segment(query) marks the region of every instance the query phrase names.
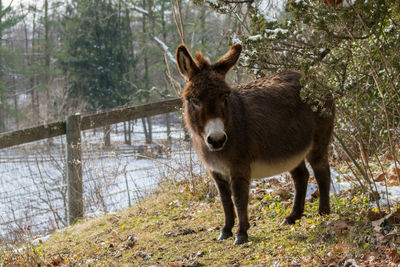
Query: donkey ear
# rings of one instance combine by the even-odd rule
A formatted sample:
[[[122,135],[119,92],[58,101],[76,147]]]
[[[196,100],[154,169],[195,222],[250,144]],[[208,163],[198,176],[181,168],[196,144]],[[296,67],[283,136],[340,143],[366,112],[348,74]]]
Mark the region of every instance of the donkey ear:
[[[184,44],[180,44],[182,45],[179,45],[176,52],[176,56],[178,68],[181,74],[185,79],[190,80],[199,70],[199,69],[195,61],[192,57],[190,53]]]
[[[213,66],[214,70],[215,70],[221,74],[224,75],[235,65],[239,57],[242,50],[242,45],[238,43],[232,45],[229,51],[216,62]]]

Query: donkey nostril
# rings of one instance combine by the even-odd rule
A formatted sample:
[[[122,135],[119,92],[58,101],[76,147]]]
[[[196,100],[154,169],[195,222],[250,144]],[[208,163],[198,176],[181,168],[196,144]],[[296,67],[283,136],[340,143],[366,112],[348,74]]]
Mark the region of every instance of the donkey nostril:
[[[214,139],[213,137],[209,136],[207,138],[207,143],[213,147],[215,149],[222,148],[225,143],[227,139],[227,138],[226,134],[224,134],[218,139]]]
[[[211,136],[208,136],[207,139],[207,143],[211,145],[215,144],[214,143],[213,138],[212,140]]]
[[[220,148],[225,144],[226,138],[227,138],[225,134],[221,137],[222,138],[214,142],[214,147],[216,148]]]
[[[222,144],[224,144],[227,138],[226,134],[224,134],[221,140]]]

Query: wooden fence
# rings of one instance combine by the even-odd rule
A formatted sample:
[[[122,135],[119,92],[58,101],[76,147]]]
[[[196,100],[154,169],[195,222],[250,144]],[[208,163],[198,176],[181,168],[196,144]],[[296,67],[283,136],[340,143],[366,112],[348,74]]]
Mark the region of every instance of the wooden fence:
[[[0,134],[0,149],[58,136],[66,135],[67,147],[67,154],[66,158],[67,172],[68,210],[68,223],[73,223],[78,219],[83,217],[82,163],[81,150],[81,131],[96,128],[145,117],[176,111],[182,106],[181,99],[176,98],[167,100],[143,105],[124,108],[83,116],[79,114],[68,116],[66,120],[56,122],[25,129]]]

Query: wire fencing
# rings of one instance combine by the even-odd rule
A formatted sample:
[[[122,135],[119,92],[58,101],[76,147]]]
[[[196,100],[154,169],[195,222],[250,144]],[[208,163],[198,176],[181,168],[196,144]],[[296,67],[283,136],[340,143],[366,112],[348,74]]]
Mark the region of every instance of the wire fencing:
[[[138,120],[133,124],[132,145],[124,144],[124,123],[112,125],[111,132],[111,147],[103,147],[103,130],[98,129],[82,131],[82,144],[83,198],[85,217],[114,212],[128,207],[133,204],[156,187],[162,179],[179,180],[191,175],[204,172],[200,164],[198,164],[189,142],[184,141],[184,133],[180,119],[175,116],[170,129],[170,138],[168,138],[166,122],[163,115],[153,116],[153,144],[146,144],[144,130],[142,122]],[[28,231],[35,234],[43,234],[68,225],[66,158],[66,145],[65,136],[59,136],[47,140],[43,140],[0,150],[0,241],[7,242],[12,242],[17,240],[21,233]]]

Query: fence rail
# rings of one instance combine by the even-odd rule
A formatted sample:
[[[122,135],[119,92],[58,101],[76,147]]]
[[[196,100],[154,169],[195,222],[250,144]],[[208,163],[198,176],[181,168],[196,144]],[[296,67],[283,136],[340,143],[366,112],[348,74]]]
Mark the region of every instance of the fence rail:
[[[182,104],[181,99],[177,98],[167,100],[143,105],[124,108],[88,115],[81,116],[81,130],[86,130],[105,126],[117,123],[160,114],[176,111],[180,108]],[[40,140],[58,136],[66,134],[66,120],[65,120],[55,122],[30,128],[0,134],[0,149],[14,146]]]
[[[20,130],[0,134],[0,149],[58,136],[66,135],[67,145],[67,154],[66,158],[67,174],[68,208],[68,222],[73,223],[83,216],[82,173],[81,131],[101,127],[135,119],[162,114],[179,110],[182,104],[181,99],[176,98],[167,100],[143,105],[124,108],[88,115],[74,115],[68,116],[65,120]]]

